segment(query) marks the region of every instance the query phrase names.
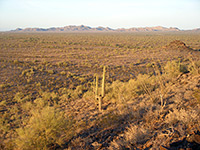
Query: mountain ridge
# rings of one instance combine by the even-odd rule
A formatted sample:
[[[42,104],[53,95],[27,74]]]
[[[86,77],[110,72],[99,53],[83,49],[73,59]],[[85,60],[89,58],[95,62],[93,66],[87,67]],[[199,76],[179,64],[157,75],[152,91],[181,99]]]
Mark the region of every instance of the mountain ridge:
[[[42,28],[23,28],[25,29],[20,28],[14,29],[16,30],[11,30],[11,32],[86,32],[84,31],[89,32],[154,32],[159,31],[172,32],[177,31],[175,32],[182,31],[200,31],[200,28],[198,28],[190,30],[180,30],[179,28],[175,27],[169,27],[169,28],[161,26],[147,27],[140,27],[124,28],[113,29],[109,27],[103,27],[101,26],[97,27],[93,27],[82,25],[77,26],[75,25],[70,25],[68,26],[60,27]]]

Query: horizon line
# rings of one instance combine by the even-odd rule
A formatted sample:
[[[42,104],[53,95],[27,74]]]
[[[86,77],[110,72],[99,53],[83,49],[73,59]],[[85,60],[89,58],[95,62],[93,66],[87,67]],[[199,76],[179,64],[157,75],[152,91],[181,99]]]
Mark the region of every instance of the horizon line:
[[[168,27],[160,25],[150,26],[139,26],[127,27],[123,27],[111,28],[113,27],[98,25],[100,26],[93,26],[81,24],[79,25],[72,24],[63,26],[58,26],[42,27],[18,27],[14,29],[2,30],[0,30],[0,32],[9,32],[14,31],[18,29],[23,29],[21,30],[28,29],[46,29],[57,28],[72,27],[79,27],[83,26],[85,27],[89,27],[93,29],[98,28],[109,28],[113,30],[125,29],[126,30],[134,28],[137,29],[151,28],[160,27],[168,29],[177,29],[181,31],[186,31],[191,30],[200,29],[200,27],[188,29],[180,29],[179,27],[173,26]]]

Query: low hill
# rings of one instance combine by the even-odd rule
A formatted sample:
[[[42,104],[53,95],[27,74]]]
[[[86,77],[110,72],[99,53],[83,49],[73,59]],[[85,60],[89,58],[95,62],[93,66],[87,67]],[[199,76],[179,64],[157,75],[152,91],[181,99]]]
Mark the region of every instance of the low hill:
[[[171,31],[181,31],[180,29],[172,27],[168,28],[160,26],[152,27],[147,27],[131,28],[127,29],[123,28],[118,29],[114,29],[107,27],[100,27],[102,26],[91,28],[93,27],[82,25],[78,26],[72,25],[63,27],[59,27],[45,28],[47,29],[41,28],[29,28],[21,29],[23,28],[18,28],[15,30],[11,30],[14,32],[69,32],[80,31],[78,32],[87,31],[92,32],[101,31],[106,32],[110,31],[121,32],[148,32],[163,31],[167,32]]]
[[[124,32],[122,31],[129,32],[143,32],[141,31],[145,32],[147,32],[151,31],[149,32],[156,31],[180,31],[180,29],[172,27],[168,28],[160,26],[155,26],[157,27],[151,27],[137,28],[123,29],[117,29],[117,31]]]
[[[173,41],[164,47],[165,49],[172,50],[183,50],[181,51],[186,50],[194,50],[188,46],[183,42],[179,40],[175,40]]]
[[[56,27],[58,28],[54,27],[45,29],[43,28],[24,28],[26,29],[17,28],[16,30],[12,30],[12,31],[17,32],[45,32],[43,31],[52,32],[67,32],[82,31],[114,31],[114,30],[108,27],[104,28],[105,27],[99,27],[101,26],[94,28],[87,26],[82,25],[78,26],[70,25],[71,26],[60,27]]]

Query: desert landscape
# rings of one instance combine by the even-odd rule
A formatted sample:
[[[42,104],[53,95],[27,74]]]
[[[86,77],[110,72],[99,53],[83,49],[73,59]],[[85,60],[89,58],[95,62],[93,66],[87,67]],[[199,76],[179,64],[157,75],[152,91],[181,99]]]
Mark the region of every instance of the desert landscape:
[[[200,35],[198,29],[186,31],[182,31],[177,28],[165,28],[161,27],[151,28],[133,28],[124,30],[120,29],[114,31],[110,28],[94,28],[83,26],[71,26],[60,28],[51,28],[51,31],[39,29],[17,29],[10,32],[0,32],[0,145],[0,149],[19,150],[44,149],[53,150],[99,149],[103,150],[128,149],[143,150],[158,149],[165,150],[188,149],[200,150]],[[104,94],[100,93],[104,90]]]

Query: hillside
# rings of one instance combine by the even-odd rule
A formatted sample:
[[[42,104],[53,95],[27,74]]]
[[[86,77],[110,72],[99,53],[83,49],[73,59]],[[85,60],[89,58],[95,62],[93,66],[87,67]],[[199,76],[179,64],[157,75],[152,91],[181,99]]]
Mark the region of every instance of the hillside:
[[[66,112],[69,113],[73,111],[74,114],[77,114],[76,119],[83,122],[90,120],[91,121],[100,118],[100,120],[88,126],[70,141],[66,146],[75,149],[108,149],[113,150],[117,149],[121,150],[126,149],[150,149],[152,148],[165,150],[172,149],[183,149],[190,148],[193,150],[200,150],[200,116],[199,118],[200,110],[200,103],[198,103],[199,97],[200,75],[184,74],[175,79],[171,85],[169,84],[165,86],[166,93],[164,97],[165,101],[164,107],[161,105],[159,101],[154,101],[153,104],[149,96],[145,94],[135,98],[127,103],[122,102],[114,104],[109,102],[104,102],[103,107],[105,109],[102,114],[93,109],[95,106],[93,100],[85,99],[81,99],[76,102],[71,102],[66,105]],[[160,88],[151,94],[159,99],[159,95],[158,95]],[[196,93],[196,96],[193,94]]]

